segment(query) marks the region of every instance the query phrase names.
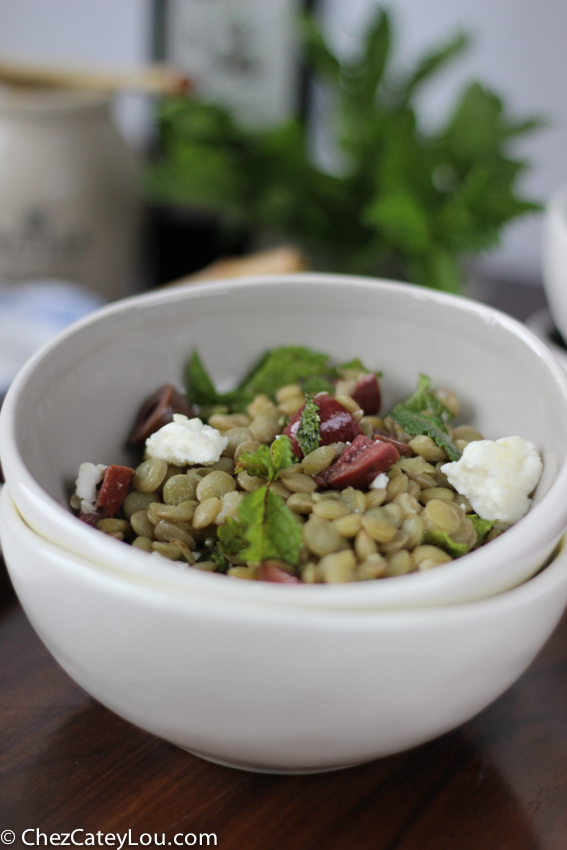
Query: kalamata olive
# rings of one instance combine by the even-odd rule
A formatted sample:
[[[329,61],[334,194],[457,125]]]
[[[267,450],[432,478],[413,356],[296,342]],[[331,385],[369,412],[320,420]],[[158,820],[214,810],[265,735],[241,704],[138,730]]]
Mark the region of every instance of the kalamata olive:
[[[101,486],[99,491],[96,506],[97,509],[105,509],[106,513],[105,518],[114,517],[116,513],[122,506],[128,494],[129,486],[134,472],[133,468],[113,464],[108,466],[105,471]]]
[[[319,426],[320,440],[320,445],[329,445],[336,442],[350,442],[358,435],[362,435],[362,430],[356,419],[335,399],[325,393],[320,393],[313,398],[319,410],[320,422]],[[303,453],[297,442],[296,435],[299,428],[303,411],[305,405],[291,417],[288,424],[284,429],[284,434],[289,437],[295,455],[301,458]]]
[[[374,441],[360,434],[353,441],[342,453],[335,463],[313,478],[319,486],[343,489],[350,486],[358,489],[367,488],[377,475],[388,470],[399,458],[399,454],[396,448],[388,442]]]
[[[186,398],[182,395],[170,384],[166,384],[150,397],[141,408],[129,438],[129,443],[135,445],[144,442],[151,434],[173,421],[173,413],[180,413],[190,417],[194,415],[191,406]]]
[[[381,397],[379,385],[376,375],[373,373],[368,373],[359,378],[354,389],[351,394],[352,399],[357,402],[359,406],[364,412],[365,415],[372,415],[379,412],[381,401]]]
[[[86,512],[80,511],[78,515],[79,520],[94,528],[100,520],[109,518],[109,514],[105,506],[100,508],[97,508],[93,511]]]
[[[259,569],[258,576],[259,580],[264,581],[284,583],[302,583],[300,579],[292,575],[272,564],[266,563],[262,563]]]
[[[380,429],[374,429],[374,433],[373,437],[375,441],[381,441],[389,443],[396,447],[400,455],[411,457],[415,454],[411,446],[396,439],[387,432]]]

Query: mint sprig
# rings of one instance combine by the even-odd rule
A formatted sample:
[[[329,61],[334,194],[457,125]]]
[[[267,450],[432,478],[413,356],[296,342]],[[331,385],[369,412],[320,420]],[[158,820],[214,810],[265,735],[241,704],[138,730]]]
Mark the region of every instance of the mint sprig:
[[[237,464],[256,477],[266,479],[267,483],[245,496],[239,504],[239,520],[230,519],[218,528],[218,554],[238,554],[241,559],[260,562],[272,558],[282,559],[294,565],[298,565],[302,543],[302,525],[295,513],[288,508],[284,500],[271,491],[271,484],[277,480],[282,471],[296,463],[289,438],[281,434],[270,446],[262,445],[254,452],[241,454]]]
[[[304,456],[318,448],[320,444],[320,433],[319,426],[321,421],[318,407],[313,398],[306,396],[305,405],[301,417],[299,426],[295,436]]]
[[[273,397],[281,387],[297,383],[308,386],[311,391],[332,390],[332,380],[335,376],[335,370],[329,366],[329,356],[302,346],[281,346],[266,352],[262,355],[236,389],[226,393],[218,393],[197,351],[193,351],[185,371],[188,398],[191,403],[204,407],[210,407],[216,405],[225,405],[233,409],[243,409],[258,393]]]
[[[258,449],[250,453],[243,453],[238,457],[237,466],[247,470],[250,475],[268,480],[270,483],[276,480],[283,469],[290,467],[297,462],[292,450],[289,438],[284,435],[279,435],[270,446],[260,445]]]
[[[406,408],[404,404],[398,404],[390,411],[390,415],[404,431],[411,436],[425,435],[431,437],[437,445],[444,449],[447,455],[451,461],[457,461],[461,458],[461,453],[453,443],[444,427],[442,422],[413,413]]]
[[[243,526],[243,536],[248,545],[240,554],[245,560],[261,562],[271,558],[281,559],[296,566],[299,562],[302,540],[302,525],[296,514],[287,507],[284,500],[273,493],[268,485],[264,485],[246,496],[239,505],[239,516]]]
[[[451,461],[459,461],[461,453],[451,440],[447,431],[446,424],[453,418],[450,412],[433,394],[430,389],[431,382],[429,376],[419,372],[416,390],[402,402],[396,405],[389,414],[405,432],[411,436],[425,435],[431,437],[439,447],[443,448]]]
[[[451,413],[433,394],[430,389],[431,381],[429,377],[423,373],[419,373],[418,377],[418,381],[416,389],[403,403],[406,408],[413,413],[422,414],[426,412],[429,417],[440,420],[442,424],[449,422],[453,417]]]

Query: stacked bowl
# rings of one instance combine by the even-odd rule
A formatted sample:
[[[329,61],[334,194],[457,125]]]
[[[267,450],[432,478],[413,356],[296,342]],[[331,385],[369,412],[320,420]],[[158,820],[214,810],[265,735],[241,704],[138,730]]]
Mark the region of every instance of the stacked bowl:
[[[178,287],[112,304],[70,328],[26,364],[9,391],[0,418],[0,454],[7,484],[2,494],[0,525],[5,559],[20,600],[38,634],[64,669],[95,698],[133,723],[206,758],[251,770],[300,772],[335,769],[406,749],[454,728],[487,706],[523,673],[554,628],[567,604],[567,556],[560,548],[567,515],[567,378],[543,343],[513,319],[471,301],[403,284],[337,276],[303,274]],[[536,445],[545,466],[528,514],[498,539],[462,558],[421,573],[343,585],[289,585],[244,581],[183,567],[129,547],[79,522],[67,508],[69,489],[80,463],[129,463],[124,441],[140,403],[165,382],[183,385],[183,366],[190,352],[197,348],[221,388],[235,384],[264,350],[294,343],[327,352],[339,363],[357,356],[370,367],[382,370],[383,409],[412,392],[419,371],[459,394],[464,419],[492,439],[518,434]]]

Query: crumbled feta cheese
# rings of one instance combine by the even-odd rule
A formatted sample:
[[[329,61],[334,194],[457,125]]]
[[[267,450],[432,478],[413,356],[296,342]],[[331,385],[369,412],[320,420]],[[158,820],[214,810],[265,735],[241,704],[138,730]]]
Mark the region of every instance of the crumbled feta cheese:
[[[107,466],[102,464],[94,464],[87,462],[83,462],[79,467],[78,476],[75,483],[75,490],[76,494],[81,500],[81,511],[84,513],[92,513],[95,509],[97,498],[97,486],[103,478]]]
[[[173,422],[164,426],[148,438],[146,442],[146,457],[163,459],[168,463],[181,466],[190,463],[208,464],[218,461],[229,440],[218,431],[197,418],[190,419],[182,414],[173,414]]]
[[[369,488],[374,489],[385,489],[388,485],[390,479],[389,478],[386,473],[379,473],[373,481],[369,484]]]
[[[527,513],[531,501],[528,496],[536,486],[542,473],[542,460],[532,444],[517,436],[511,436],[494,441],[486,440],[471,442],[465,448],[459,461],[442,465],[441,470],[458,493],[467,497],[476,513],[483,519],[514,523]]]

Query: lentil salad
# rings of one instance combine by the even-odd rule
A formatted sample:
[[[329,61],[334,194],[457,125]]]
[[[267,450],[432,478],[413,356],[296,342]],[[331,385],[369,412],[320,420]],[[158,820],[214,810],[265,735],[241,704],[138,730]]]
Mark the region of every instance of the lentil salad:
[[[234,392],[218,394],[196,351],[187,367],[187,396],[165,384],[142,406],[130,435],[130,443],[146,453],[137,468],[82,464],[70,505],[82,521],[119,540],[192,568],[247,579],[299,583],[331,583],[380,579],[429,569],[455,560],[503,533],[511,522],[479,517],[468,497],[451,484],[447,476],[470,444],[485,440],[470,424],[452,425],[459,413],[459,400],[450,389],[432,388],[429,377],[420,374],[415,392],[380,417],[380,374],[367,369],[358,359],[333,367],[326,355],[292,346],[267,352]]]

